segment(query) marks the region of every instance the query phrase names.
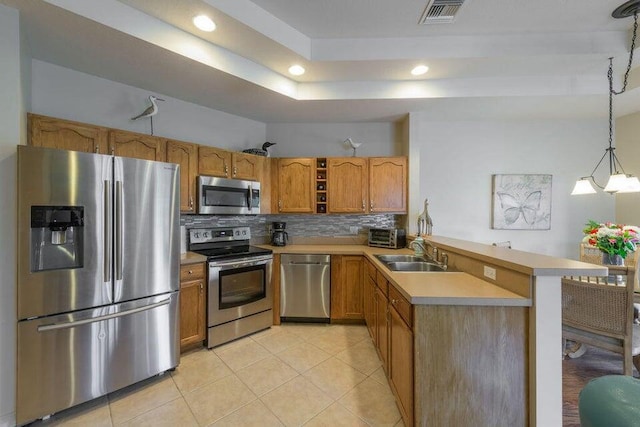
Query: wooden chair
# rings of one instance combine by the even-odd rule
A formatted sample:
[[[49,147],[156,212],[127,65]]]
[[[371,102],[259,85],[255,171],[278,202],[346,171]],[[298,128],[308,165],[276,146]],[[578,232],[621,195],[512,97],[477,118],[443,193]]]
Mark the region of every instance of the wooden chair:
[[[563,338],[613,351],[623,355],[623,375],[632,375],[632,362],[640,372],[640,325],[634,324],[633,308],[634,286],[636,273],[635,267],[623,266],[609,266],[609,277],[574,276],[562,278],[562,323]]]

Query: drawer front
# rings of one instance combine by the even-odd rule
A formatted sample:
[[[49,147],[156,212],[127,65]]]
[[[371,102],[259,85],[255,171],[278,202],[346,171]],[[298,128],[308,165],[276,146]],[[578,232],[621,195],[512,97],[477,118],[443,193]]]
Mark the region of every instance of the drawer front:
[[[385,278],[383,274],[376,270],[376,283],[378,287],[382,292],[385,296],[388,296],[388,282],[386,278]]]
[[[389,285],[389,301],[396,310],[407,324],[410,327],[412,327],[412,308],[411,304],[407,301],[393,285]]]
[[[375,281],[376,279],[376,274],[377,270],[375,266],[368,260],[366,260],[366,270],[368,275]]]
[[[197,263],[191,264],[181,265],[180,274],[180,280],[181,282],[194,280],[205,279],[205,263]]]

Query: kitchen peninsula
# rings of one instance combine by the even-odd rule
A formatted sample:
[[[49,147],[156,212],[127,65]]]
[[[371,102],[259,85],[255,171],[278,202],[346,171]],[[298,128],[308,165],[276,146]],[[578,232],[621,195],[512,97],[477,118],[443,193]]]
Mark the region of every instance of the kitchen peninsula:
[[[374,255],[411,253],[409,249],[393,250],[357,245],[291,245],[284,247],[269,247],[275,251],[274,272],[278,272],[279,253],[323,253],[338,257],[362,257],[361,287],[340,292],[351,306],[360,297],[362,317],[368,325],[406,425],[463,425],[472,419],[478,425],[562,425],[561,368],[560,348],[561,338],[561,277],[565,275],[606,275],[607,269],[601,266],[442,237],[430,237],[430,241],[448,256],[448,264],[453,272],[392,272]],[[275,274],[274,319],[277,323],[279,280]],[[332,282],[332,294],[337,290]],[[337,303],[332,295],[332,306]]]

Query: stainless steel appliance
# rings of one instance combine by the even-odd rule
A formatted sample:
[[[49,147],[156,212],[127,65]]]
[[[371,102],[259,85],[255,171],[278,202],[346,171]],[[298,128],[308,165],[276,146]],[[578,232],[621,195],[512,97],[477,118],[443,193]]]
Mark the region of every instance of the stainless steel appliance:
[[[271,250],[249,245],[250,239],[250,227],[230,227],[228,228],[193,229],[188,231],[190,239],[189,250],[207,256],[208,264],[207,347],[211,348],[257,331],[268,328],[273,324],[272,254]]]
[[[260,183],[256,181],[248,181],[205,176],[198,176],[197,183],[198,201],[198,213],[211,215],[218,214],[243,215],[248,214],[255,215],[260,213]]]
[[[177,165],[62,150],[25,146],[18,146],[18,266],[17,291],[17,389],[16,418],[19,425],[103,395],[175,367],[179,362],[179,320],[177,315],[179,279],[179,189]]]
[[[304,254],[281,254],[281,292],[280,307],[282,320],[328,322],[330,318],[330,292],[331,282],[330,255]]]
[[[406,232],[404,229],[394,228],[370,228],[368,235],[368,246],[397,249],[406,247]]]
[[[271,244],[275,246],[286,246],[288,239],[288,234],[285,230],[286,226],[286,222],[273,222],[272,225],[273,229],[271,241]]]

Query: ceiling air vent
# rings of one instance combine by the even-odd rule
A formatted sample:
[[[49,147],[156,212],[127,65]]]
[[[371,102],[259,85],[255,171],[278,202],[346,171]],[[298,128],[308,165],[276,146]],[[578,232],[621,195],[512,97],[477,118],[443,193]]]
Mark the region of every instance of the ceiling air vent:
[[[419,24],[449,23],[453,21],[457,13],[465,1],[466,0],[429,0],[429,1],[419,21]]]

